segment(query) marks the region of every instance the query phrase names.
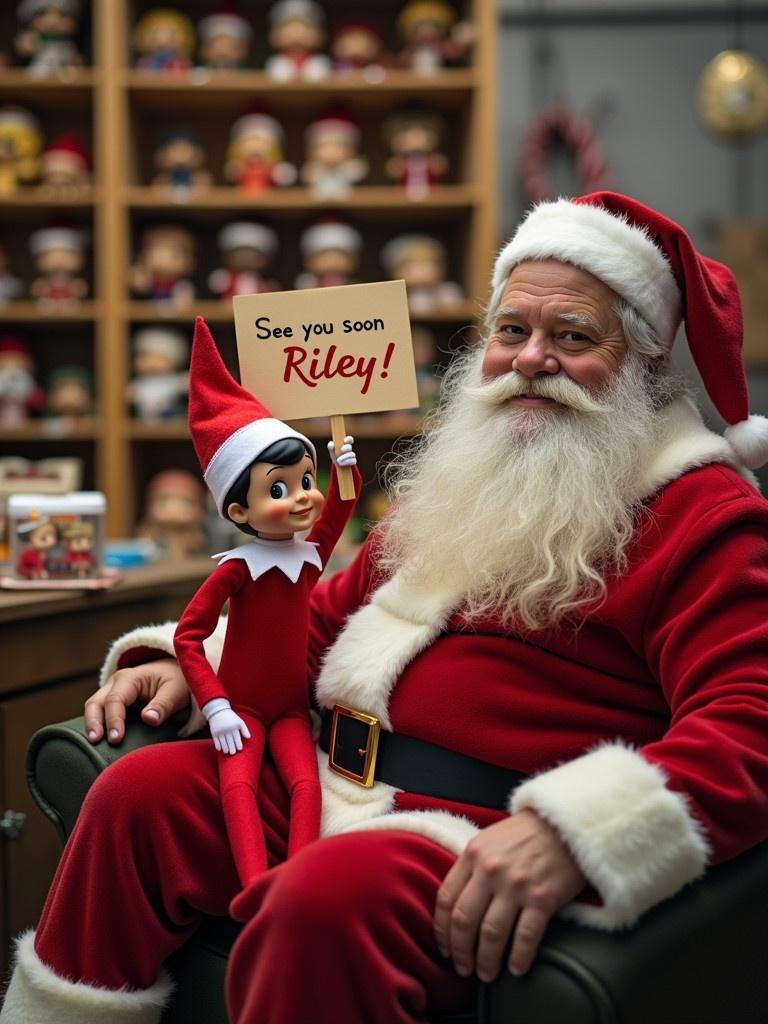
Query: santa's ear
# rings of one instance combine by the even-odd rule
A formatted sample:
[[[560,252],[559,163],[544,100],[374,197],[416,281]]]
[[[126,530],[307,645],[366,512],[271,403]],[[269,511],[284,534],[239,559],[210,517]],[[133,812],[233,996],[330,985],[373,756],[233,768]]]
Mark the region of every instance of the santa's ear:
[[[229,505],[226,510],[226,514],[231,520],[237,524],[243,524],[247,523],[247,508],[238,503],[229,503]]]

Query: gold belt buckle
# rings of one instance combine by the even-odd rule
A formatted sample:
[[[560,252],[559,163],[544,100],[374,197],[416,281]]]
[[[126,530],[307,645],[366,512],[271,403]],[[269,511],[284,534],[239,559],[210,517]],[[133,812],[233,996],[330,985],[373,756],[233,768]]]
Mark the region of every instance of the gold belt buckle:
[[[329,767],[338,774],[368,789],[374,785],[376,760],[380,730],[380,721],[377,717],[337,703],[333,710],[329,748]]]

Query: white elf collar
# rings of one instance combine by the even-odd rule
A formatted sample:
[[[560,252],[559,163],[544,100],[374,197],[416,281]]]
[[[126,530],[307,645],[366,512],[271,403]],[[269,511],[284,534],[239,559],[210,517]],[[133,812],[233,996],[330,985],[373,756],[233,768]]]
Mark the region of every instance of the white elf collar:
[[[313,565],[322,571],[323,565],[316,544],[294,538],[282,541],[253,538],[250,542],[225,552],[213,555],[220,565],[232,559],[241,559],[246,562],[251,576],[254,581],[273,567],[279,568],[292,582],[296,584],[305,562]]]

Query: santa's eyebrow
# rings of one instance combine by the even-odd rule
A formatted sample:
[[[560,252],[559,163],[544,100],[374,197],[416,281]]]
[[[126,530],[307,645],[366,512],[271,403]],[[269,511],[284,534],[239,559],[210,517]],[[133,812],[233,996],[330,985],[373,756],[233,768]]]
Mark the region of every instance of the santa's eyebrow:
[[[495,316],[495,322],[505,317],[516,318],[522,315],[519,309],[512,307],[500,307]]]
[[[601,327],[590,317],[586,314],[575,312],[565,312],[557,314],[556,319],[578,326],[583,327],[592,333],[600,336],[604,333]]]

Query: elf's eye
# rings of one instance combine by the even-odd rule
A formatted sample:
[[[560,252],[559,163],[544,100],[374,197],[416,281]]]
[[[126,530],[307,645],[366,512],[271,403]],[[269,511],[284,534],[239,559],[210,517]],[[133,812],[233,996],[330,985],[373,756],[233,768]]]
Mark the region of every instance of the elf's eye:
[[[275,481],[270,488],[270,496],[276,500],[284,499],[288,494],[288,489],[286,484],[281,481]]]
[[[311,490],[313,486],[313,479],[310,473],[306,473],[302,478],[301,485],[304,490],[307,491]]]

